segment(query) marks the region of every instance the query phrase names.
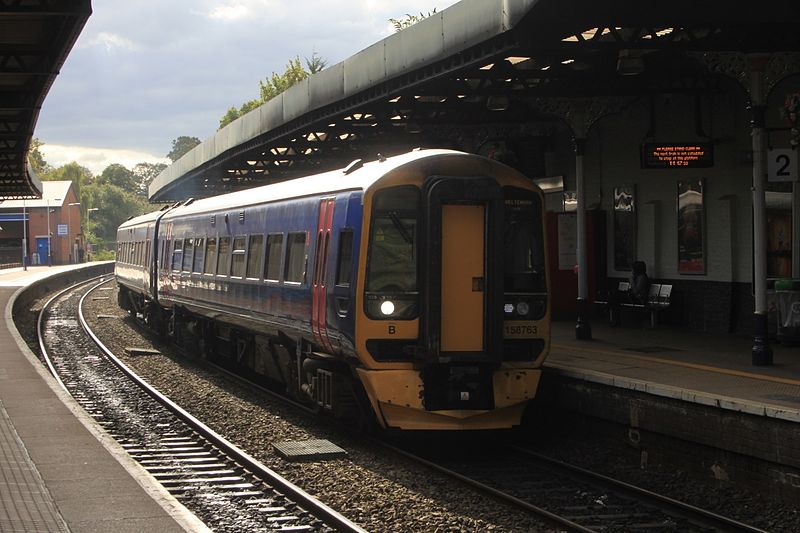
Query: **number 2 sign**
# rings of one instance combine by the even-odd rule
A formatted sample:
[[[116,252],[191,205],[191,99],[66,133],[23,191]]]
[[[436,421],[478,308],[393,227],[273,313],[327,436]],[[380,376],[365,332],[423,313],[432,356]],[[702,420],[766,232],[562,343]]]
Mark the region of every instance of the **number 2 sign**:
[[[768,181],[773,182],[790,182],[798,180],[798,151],[794,149],[772,149],[768,151]]]

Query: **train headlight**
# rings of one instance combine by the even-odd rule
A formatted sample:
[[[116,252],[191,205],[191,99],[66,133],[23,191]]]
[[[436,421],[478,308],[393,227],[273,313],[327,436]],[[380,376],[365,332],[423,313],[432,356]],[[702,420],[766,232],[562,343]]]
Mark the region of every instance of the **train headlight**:
[[[395,310],[395,306],[393,302],[388,300],[381,302],[380,309],[383,314],[384,315],[388,316],[393,314]]]
[[[516,306],[516,310],[518,315],[525,316],[529,314],[530,308],[529,304],[526,302],[519,302]]]
[[[514,305],[510,303],[506,303],[505,305],[504,303],[504,311],[506,314],[510,314],[513,313],[514,309]]]

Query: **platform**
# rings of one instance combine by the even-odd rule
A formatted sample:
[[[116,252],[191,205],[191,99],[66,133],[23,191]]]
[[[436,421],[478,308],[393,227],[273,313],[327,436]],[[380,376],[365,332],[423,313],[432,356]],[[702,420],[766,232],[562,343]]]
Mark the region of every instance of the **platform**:
[[[604,324],[592,324],[593,340],[575,340],[575,324],[571,322],[552,322],[552,351],[546,362],[549,371],[580,379],[721,408],[796,422],[800,422],[800,347],[773,343],[773,366],[753,366],[751,362],[752,337],[710,334],[666,327],[651,328],[645,319],[640,326],[612,328]]]
[[[84,532],[136,532],[147,531],[174,532],[207,530],[203,525],[159,485],[109,437],[99,427],[56,383],[26,346],[13,325],[9,300],[20,287],[42,278],[82,265],[18,268],[0,271],[0,304],[7,314],[0,326],[0,529],[3,533]]]

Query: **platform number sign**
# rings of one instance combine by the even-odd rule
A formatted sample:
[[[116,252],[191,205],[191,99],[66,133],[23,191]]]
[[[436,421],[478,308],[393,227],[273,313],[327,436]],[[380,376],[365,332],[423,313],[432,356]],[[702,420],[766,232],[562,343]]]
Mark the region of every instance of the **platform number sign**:
[[[790,182],[798,180],[798,151],[794,149],[772,149],[768,151],[768,181],[773,182]]]

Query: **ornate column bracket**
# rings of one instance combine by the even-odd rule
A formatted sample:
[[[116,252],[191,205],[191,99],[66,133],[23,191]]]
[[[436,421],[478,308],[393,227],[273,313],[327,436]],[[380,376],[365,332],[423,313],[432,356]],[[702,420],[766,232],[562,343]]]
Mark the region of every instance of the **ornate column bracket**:
[[[621,112],[635,101],[638,97],[626,96],[617,97],[581,98],[565,98],[561,97],[545,98],[536,98],[531,101],[531,107],[538,112],[551,115],[564,120],[571,129],[576,137],[585,137],[593,125],[604,117]]]
[[[739,52],[688,52],[688,55],[704,65],[710,72],[723,75],[735,80],[744,88],[748,95],[752,96],[750,78],[752,55]],[[764,86],[767,95],[782,80],[791,75],[800,74],[800,53],[794,52],[782,52],[763,56],[766,62],[763,71]]]

